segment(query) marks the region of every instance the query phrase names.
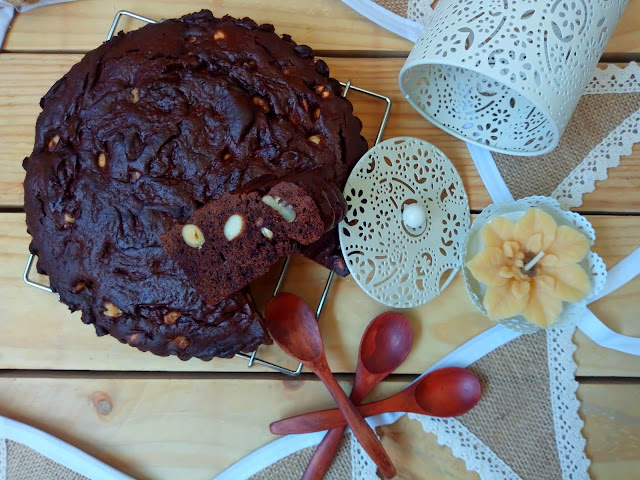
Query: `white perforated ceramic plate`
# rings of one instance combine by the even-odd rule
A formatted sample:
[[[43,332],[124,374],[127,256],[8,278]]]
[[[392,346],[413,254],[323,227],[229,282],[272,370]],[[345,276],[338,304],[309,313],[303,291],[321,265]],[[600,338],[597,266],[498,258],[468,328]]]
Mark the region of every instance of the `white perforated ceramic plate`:
[[[348,208],[346,218],[338,225],[342,251],[352,276],[361,288],[374,299],[390,307],[409,308],[426,303],[439,294],[450,282],[460,267],[463,245],[469,226],[469,210],[467,196],[459,175],[450,161],[438,148],[423,140],[407,137],[398,137],[381,142],[366,153],[354,168],[346,184],[344,193]],[[403,208],[412,203],[422,204],[427,214],[426,225],[418,229],[406,227],[402,219]]]

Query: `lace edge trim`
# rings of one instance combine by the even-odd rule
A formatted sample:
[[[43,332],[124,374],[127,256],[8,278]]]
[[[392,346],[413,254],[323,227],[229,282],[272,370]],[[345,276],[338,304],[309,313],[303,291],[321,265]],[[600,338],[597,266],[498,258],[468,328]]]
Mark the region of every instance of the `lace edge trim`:
[[[633,145],[640,141],[640,128],[636,128],[640,124],[640,109],[628,117],[602,140],[571,172],[554,190],[551,196],[557,199],[563,208],[570,208],[582,205],[582,195],[595,191],[595,181],[605,180],[608,176],[608,169],[619,165],[621,157],[631,155]],[[588,167],[592,162],[594,167]],[[631,132],[636,129],[636,133]]]
[[[0,480],[7,480],[7,468],[8,470],[7,461],[7,454],[6,439],[0,437]]]
[[[417,414],[409,413],[408,418],[419,421],[425,432],[434,434],[439,445],[449,447],[453,455],[465,462],[466,469],[477,472],[481,479],[492,480],[523,480],[517,474],[482,441],[464,425],[454,418],[439,419]],[[444,419],[450,431],[438,427]]]
[[[588,470],[591,462],[585,455],[586,441],[582,433],[584,422],[579,414],[580,402],[576,395],[578,383],[575,379],[575,373],[577,366],[573,358],[576,347],[572,340],[575,329],[549,329],[547,333],[547,347],[552,411],[558,456],[562,473],[562,478],[570,478],[589,479]],[[562,429],[563,424],[567,426],[566,430]]]
[[[609,64],[605,69],[596,69],[594,76],[584,90],[583,95],[593,94],[640,93],[640,66],[635,62],[630,62],[626,67],[620,67],[614,64]]]
[[[378,478],[376,474],[377,466],[364,450],[356,438],[352,433],[349,433],[350,439],[351,469],[351,480],[369,480]]]
[[[605,180],[608,175],[608,169],[618,166],[620,162],[620,157],[631,154],[633,144],[640,141],[640,134],[624,133],[635,127],[639,122],[638,117],[640,109],[626,119],[604,138],[570,173],[555,189],[551,196],[558,199],[563,208],[570,208],[582,205],[582,196],[595,190],[595,182]],[[587,86],[582,94],[605,94],[640,93],[640,66],[635,62],[631,62],[623,68],[611,63],[604,69],[596,69],[593,79]],[[616,145],[612,141],[616,136],[620,136],[620,142]],[[595,171],[589,168],[590,161],[594,163]]]

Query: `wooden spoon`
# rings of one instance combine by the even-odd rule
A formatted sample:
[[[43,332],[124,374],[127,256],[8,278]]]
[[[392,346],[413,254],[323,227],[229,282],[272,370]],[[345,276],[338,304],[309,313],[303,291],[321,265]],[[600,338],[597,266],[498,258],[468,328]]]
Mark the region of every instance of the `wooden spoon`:
[[[462,415],[475,406],[481,397],[482,393],[480,382],[475,375],[466,369],[455,367],[450,367],[432,371],[400,392],[386,399],[360,406],[358,410],[363,417],[367,417],[388,412],[404,412],[424,414],[432,416],[447,417]],[[308,433],[337,427],[346,424],[339,410],[333,409],[299,415],[275,422],[270,425],[271,432],[275,434]]]
[[[269,332],[277,344],[289,355],[301,362],[316,374],[324,383],[338,405],[342,414],[337,414],[346,421],[365,450],[376,464],[385,477],[390,478],[396,476],[396,470],[391,461],[374,432],[347,397],[335,379],[328,366],[320,333],[315,316],[309,307],[301,298],[289,293],[281,293],[271,299],[266,308],[265,319]]]
[[[361,340],[358,361],[353,388],[350,395],[350,401],[357,406],[375,386],[403,363],[412,347],[412,332],[410,324],[404,316],[398,313],[390,312],[385,312],[372,320],[366,329]],[[303,475],[301,480],[319,480],[323,478],[334,458],[346,426],[345,425],[330,430],[316,449]]]

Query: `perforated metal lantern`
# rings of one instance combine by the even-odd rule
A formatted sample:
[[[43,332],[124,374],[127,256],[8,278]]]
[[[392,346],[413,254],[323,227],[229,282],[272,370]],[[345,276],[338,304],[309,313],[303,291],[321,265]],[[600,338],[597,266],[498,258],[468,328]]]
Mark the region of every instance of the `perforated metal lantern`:
[[[400,88],[410,104],[432,123],[461,139],[498,152],[527,156],[543,154],[555,148],[603,51],[626,5],[629,0],[558,0],[554,1],[522,0],[440,0],[426,28],[414,47],[399,75]]]

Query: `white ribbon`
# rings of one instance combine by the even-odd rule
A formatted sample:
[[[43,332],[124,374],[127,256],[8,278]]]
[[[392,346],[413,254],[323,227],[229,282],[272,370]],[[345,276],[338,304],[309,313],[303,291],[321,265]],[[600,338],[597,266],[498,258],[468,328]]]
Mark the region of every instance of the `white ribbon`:
[[[494,203],[507,202],[513,202],[514,198],[509,190],[500,173],[493,157],[490,151],[470,143],[467,143],[467,147],[481,179]]]
[[[6,439],[25,445],[51,460],[93,480],[134,480],[130,477],[123,474],[74,447],[42,431],[2,416],[0,416],[0,442],[4,443]]]
[[[578,324],[578,327],[593,341],[601,346],[621,352],[633,355],[640,356],[640,338],[627,336],[615,332],[602,323],[589,309],[586,309],[585,315]],[[605,285],[601,292],[590,301],[596,301],[624,285],[640,274],[640,247],[609,270],[607,276],[607,280]]]
[[[606,283],[602,289],[594,298],[590,299],[590,303],[598,300],[606,296],[627,283],[640,274],[640,248],[637,248],[635,251],[608,270]]]
[[[10,25],[14,15],[14,7],[5,5],[0,2],[0,46],[2,46],[4,39],[6,33]]]
[[[414,21],[394,13],[384,8],[371,0],[341,0],[347,5],[375,23],[388,30],[415,43],[424,29],[424,26]]]
[[[633,355],[640,356],[640,338],[627,336],[615,332],[602,323],[589,309],[585,309],[585,315],[578,324],[581,331],[597,344],[606,348]]]

